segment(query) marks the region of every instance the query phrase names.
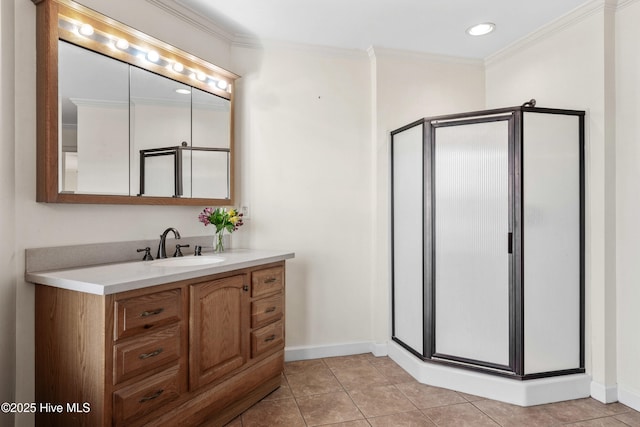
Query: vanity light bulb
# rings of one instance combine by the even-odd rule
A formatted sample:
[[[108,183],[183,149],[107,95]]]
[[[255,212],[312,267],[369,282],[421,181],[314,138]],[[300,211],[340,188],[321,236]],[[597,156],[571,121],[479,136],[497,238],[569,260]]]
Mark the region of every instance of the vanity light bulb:
[[[184,69],[184,68],[183,64],[179,63],[180,62],[175,62],[172,67],[174,71],[178,72],[182,72]]]
[[[196,78],[197,76],[197,79],[201,81],[205,81],[206,79],[206,74],[202,72],[198,72]]]
[[[121,39],[123,38],[119,39],[118,39],[116,43],[116,47],[119,49],[124,50],[128,49],[129,45],[129,42],[125,39]]]
[[[94,28],[89,24],[82,24],[79,29],[79,33],[85,36],[91,36],[94,32]]]
[[[153,51],[149,51],[146,55],[146,58],[151,62],[157,62],[160,58],[158,52],[151,50]]]
[[[228,84],[225,80],[218,80],[216,84],[216,85],[219,89],[224,90],[227,88]]]

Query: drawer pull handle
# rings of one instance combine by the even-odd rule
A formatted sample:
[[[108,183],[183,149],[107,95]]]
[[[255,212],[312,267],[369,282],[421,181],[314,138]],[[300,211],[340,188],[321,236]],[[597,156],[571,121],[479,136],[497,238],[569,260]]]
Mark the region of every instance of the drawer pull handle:
[[[155,399],[159,397],[164,391],[164,389],[157,390],[154,394],[147,396],[144,397],[139,400],[139,403],[144,403]]]
[[[274,306],[272,307],[270,307],[265,310],[265,313],[268,313],[276,311],[276,307]]]
[[[274,334],[270,336],[265,339],[264,342],[269,342],[275,340],[276,336],[275,334]]]
[[[248,285],[244,285],[242,289],[243,289],[243,291],[247,292],[249,291],[249,287]]]
[[[141,313],[140,317],[146,317],[160,314],[161,313],[164,311],[164,308],[160,308],[153,310],[149,311],[145,311]]]
[[[263,282],[266,284],[268,284],[276,282],[277,279],[275,277],[271,277],[267,279]]]
[[[161,348],[149,353],[144,353],[139,355],[139,359],[143,360],[152,357],[154,357],[162,353],[163,352],[163,348]]]

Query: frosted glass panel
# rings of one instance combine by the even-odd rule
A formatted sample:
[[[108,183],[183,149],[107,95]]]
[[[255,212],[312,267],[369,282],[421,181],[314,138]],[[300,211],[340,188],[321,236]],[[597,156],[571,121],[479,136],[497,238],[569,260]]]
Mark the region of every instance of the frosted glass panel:
[[[393,271],[394,297],[394,336],[419,353],[423,354],[423,219],[422,215],[423,205],[423,149],[422,138],[423,126],[419,125],[394,135],[393,140]]]
[[[526,113],[523,120],[524,130],[523,206],[524,216],[525,362],[525,373],[532,373],[579,368],[580,338],[580,220],[579,117],[537,113]]]
[[[503,365],[509,365],[509,256],[508,251],[509,209],[508,121],[499,121],[437,128],[434,147],[435,165],[434,175],[435,179],[435,237],[436,353]]]

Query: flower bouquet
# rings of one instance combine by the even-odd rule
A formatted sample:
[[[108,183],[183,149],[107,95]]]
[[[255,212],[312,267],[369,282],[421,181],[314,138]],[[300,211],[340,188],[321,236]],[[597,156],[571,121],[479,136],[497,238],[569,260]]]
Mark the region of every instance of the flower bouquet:
[[[215,232],[213,244],[214,250],[216,252],[224,252],[223,235],[225,231],[231,233],[243,225],[242,218],[243,214],[239,212],[234,208],[228,210],[225,208],[214,208],[207,207],[199,214],[198,219],[206,226],[210,224],[215,226]]]

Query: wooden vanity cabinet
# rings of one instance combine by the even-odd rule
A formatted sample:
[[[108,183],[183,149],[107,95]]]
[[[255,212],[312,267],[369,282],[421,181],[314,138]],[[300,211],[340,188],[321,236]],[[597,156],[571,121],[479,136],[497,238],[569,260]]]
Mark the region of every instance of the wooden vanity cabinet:
[[[284,364],[284,261],[250,268],[110,295],[97,295],[42,285],[36,286],[36,400],[39,404],[62,405],[62,412],[37,411],[36,419],[37,426],[64,426],[223,425],[278,387]]]

